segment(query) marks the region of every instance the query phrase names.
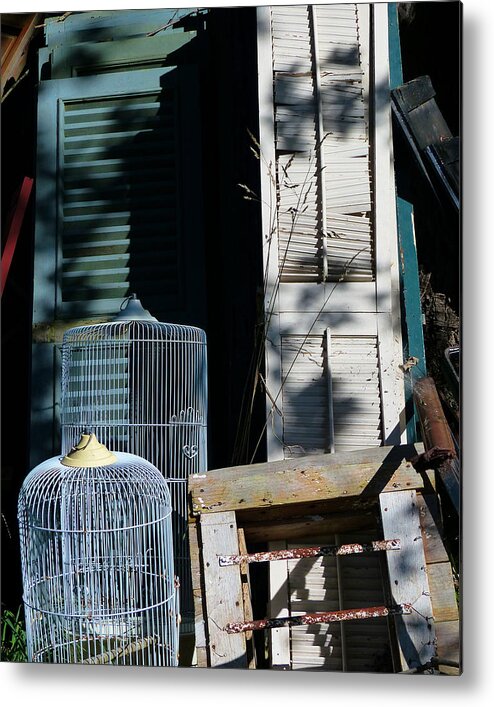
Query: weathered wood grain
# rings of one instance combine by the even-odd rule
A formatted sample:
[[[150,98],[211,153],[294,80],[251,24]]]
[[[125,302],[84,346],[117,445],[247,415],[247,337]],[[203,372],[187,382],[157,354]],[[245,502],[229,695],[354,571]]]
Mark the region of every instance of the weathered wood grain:
[[[195,617],[195,643],[196,657],[195,659],[197,667],[207,667],[207,649],[203,598],[202,571],[200,553],[200,546],[198,528],[198,521],[189,524],[189,540],[191,571],[192,587]]]
[[[80,326],[92,325],[102,323],[108,320],[107,316],[97,316],[89,318],[85,318],[74,320],[56,320],[49,322],[38,322],[33,324],[32,333],[33,341],[39,343],[62,343],[65,332],[69,329]]]
[[[455,621],[459,618],[451,566],[449,562],[443,562],[428,565],[427,568],[428,579],[431,595],[433,613],[435,622]]]
[[[299,539],[315,535],[328,535],[350,531],[362,530],[374,528],[376,524],[376,513],[371,511],[362,511],[358,513],[335,513],[328,515],[310,515],[292,518],[287,518],[282,521],[262,522],[250,522],[248,518],[244,518],[244,531],[249,542],[262,543],[279,540]]]
[[[429,494],[423,497],[418,492],[417,496],[425,557],[427,564],[427,570],[436,635],[436,648],[438,656],[452,660],[459,660],[450,656],[459,654],[459,616],[451,564],[441,536],[441,525],[439,507],[437,496]],[[457,670],[448,668],[447,673],[458,674]],[[447,626],[443,629],[445,622]]]
[[[243,607],[245,621],[249,621],[253,620],[252,601],[249,566],[247,562],[241,562],[240,569],[242,585]],[[253,631],[245,632],[247,657],[249,669],[256,669],[256,662],[255,647]],[[242,554],[247,554],[247,547],[244,530],[243,528],[238,528],[238,534],[239,552]]]
[[[399,647],[401,670],[414,668],[429,662],[435,653],[435,636],[432,606],[421,532],[416,490],[381,493],[380,500],[383,531],[385,537],[399,538],[401,542],[401,551],[387,553],[386,557],[390,582],[390,588],[393,601],[398,604],[412,604],[412,614],[395,616],[394,619]]]
[[[220,567],[218,559],[219,554],[239,554],[239,549],[236,520],[233,512],[202,515],[200,525],[202,544],[202,560],[204,577],[209,657],[210,667],[247,668],[247,659],[245,638],[244,634],[229,634],[223,630],[227,623],[244,621],[242,586],[240,568],[235,566]]]
[[[449,562],[449,558],[444,546],[439,529],[440,525],[439,505],[437,500],[437,496],[433,494],[429,494],[423,495],[417,492],[417,498],[424,550],[427,564],[439,562]]]
[[[437,649],[438,658],[456,662],[461,665],[460,634],[460,627],[459,620],[442,622],[436,625]],[[452,675],[460,673],[458,669],[445,667],[441,666],[441,671]]]
[[[190,500],[192,513],[201,515],[221,511],[237,511],[241,513],[255,509],[267,510],[272,509],[291,516],[297,511],[293,506],[332,504],[336,509],[341,502],[353,503],[375,498],[384,491],[410,488],[423,489],[427,482],[412,466],[408,459],[424,450],[421,444],[379,447],[351,452],[310,456],[292,459],[217,470],[189,479]]]

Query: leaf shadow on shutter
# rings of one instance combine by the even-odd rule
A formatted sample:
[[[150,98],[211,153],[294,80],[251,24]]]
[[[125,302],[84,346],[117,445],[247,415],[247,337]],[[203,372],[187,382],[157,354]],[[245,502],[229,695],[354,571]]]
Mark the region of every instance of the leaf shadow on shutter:
[[[274,135],[276,162],[276,180],[278,253],[268,253],[267,260],[278,257],[278,274],[270,292],[270,303],[274,302],[282,284],[295,284],[286,313],[294,323],[298,313],[305,323],[296,326],[300,340],[321,334],[314,326],[321,311],[332,309],[331,296],[342,282],[371,283],[376,281],[374,245],[373,161],[371,153],[372,115],[385,110],[389,86],[372,83],[368,54],[370,41],[369,28],[355,4],[344,5],[271,7],[271,32],[274,97]],[[288,457],[329,449],[327,384],[319,374],[297,373],[290,361],[284,361],[281,349],[269,361],[269,377],[277,384],[266,392],[271,403],[266,428],[280,414],[283,418],[281,439],[277,438]],[[336,449],[353,449],[382,444],[383,432],[378,348],[372,344],[373,351],[356,352],[356,366],[349,349],[347,367],[332,379]],[[386,296],[372,288],[355,291],[361,309],[351,313],[343,302],[343,312],[335,309],[332,317],[351,332],[353,315],[358,312],[379,312]],[[319,313],[314,309],[325,297],[329,293]],[[269,339],[269,324],[273,311],[266,312]],[[313,314],[313,324],[303,329]],[[367,371],[369,357],[375,362]],[[326,283],[328,290],[315,291]]]
[[[279,236],[279,257],[282,282],[357,281],[372,281],[375,277],[373,234],[373,183],[369,140],[370,128],[369,68],[366,53],[368,26],[355,4],[325,6],[271,7],[273,54]],[[376,101],[386,87],[375,90]]]
[[[332,446],[339,452],[381,445],[383,440],[379,368],[376,337],[359,335],[347,336],[332,336],[329,356],[327,346],[327,336],[312,334],[308,336],[286,336],[282,338],[283,431],[284,453],[286,458],[328,452]]]
[[[79,315],[86,308],[91,313],[91,303],[99,302],[102,313],[111,313],[125,297],[136,292],[150,312],[176,311],[181,293],[180,253],[179,162],[179,121],[177,113],[177,93],[175,69],[162,76],[160,89],[121,96],[68,102],[64,106],[64,178],[62,240],[63,257],[62,270],[62,297],[64,316]]]
[[[346,279],[372,279],[373,256],[370,238],[371,185],[368,148],[364,144],[368,131],[369,101],[359,35],[365,31],[360,25],[357,5],[272,8],[276,146],[278,154],[278,195],[279,201],[281,278],[287,282],[299,282]]]
[[[205,313],[202,226],[201,165],[198,56],[187,46],[162,56],[164,65],[144,70],[129,57],[128,69],[52,79],[44,65],[39,90],[33,321],[34,338],[31,442],[33,465],[59,451],[58,343],[69,322],[108,321],[117,313],[125,297],[135,292],[147,309],[160,320],[205,327]],[[89,53],[82,44],[70,49],[67,61],[74,67],[105,61],[105,43],[94,43]]]

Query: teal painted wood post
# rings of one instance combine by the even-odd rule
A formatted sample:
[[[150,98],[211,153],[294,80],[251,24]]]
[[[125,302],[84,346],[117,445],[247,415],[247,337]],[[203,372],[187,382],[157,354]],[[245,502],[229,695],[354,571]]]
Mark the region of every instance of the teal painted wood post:
[[[413,381],[427,375],[423,331],[423,322],[420,295],[419,272],[414,230],[413,205],[397,195],[397,211],[400,276],[403,309],[405,318],[404,335],[404,358],[413,357],[418,358],[418,363],[405,373],[405,396],[407,431],[407,439],[410,444],[417,441],[417,420],[413,403]],[[403,78],[397,4],[392,2],[388,6],[390,80],[390,90],[403,84]]]

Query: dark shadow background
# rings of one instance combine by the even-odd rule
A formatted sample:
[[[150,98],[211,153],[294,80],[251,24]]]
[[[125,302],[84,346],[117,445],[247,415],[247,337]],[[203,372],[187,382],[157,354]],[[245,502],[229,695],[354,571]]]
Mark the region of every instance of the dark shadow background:
[[[259,164],[252,154],[248,130],[257,135],[258,116],[256,30],[256,8],[213,8],[207,22],[207,31],[197,44],[200,82],[203,206],[204,219],[209,383],[209,468],[228,467],[232,462],[243,393],[249,378],[249,366],[255,347],[258,321],[257,308],[262,271],[259,210],[245,196],[238,184],[246,184],[259,194]],[[20,579],[16,514],[17,494],[29,467],[29,431],[31,387],[42,385],[42,381],[30,379],[34,224],[32,195],[2,301],[2,450],[2,576],[1,581],[2,603],[15,611],[20,602]],[[412,3],[414,13],[402,13],[400,25],[405,81],[424,74],[430,75],[437,94],[436,99],[454,135],[459,133],[459,2]],[[36,147],[36,98],[37,50],[43,39],[39,33],[30,47],[29,74],[2,104],[2,226],[24,175],[34,176]],[[438,277],[438,286],[459,301],[459,240],[446,215],[439,226],[427,200],[422,210],[416,208],[416,226],[419,261]],[[255,397],[250,441],[246,457],[250,456],[265,421],[264,390]],[[408,190],[417,182],[404,151],[397,162]],[[262,444],[254,461],[261,461],[266,455]],[[409,199],[416,205],[421,189]]]
[[[404,83],[421,76],[428,75],[436,92],[435,101],[454,137],[461,134],[461,7],[460,2],[418,2],[399,4],[399,23]],[[438,201],[427,184],[399,130],[395,130],[395,152],[398,194],[414,205],[415,228],[419,266],[427,273],[431,273],[431,283],[435,292],[440,292],[446,295],[457,314],[460,309],[460,276],[461,264],[460,219],[457,212],[446,199]]]
[[[257,236],[260,231],[260,215],[244,197],[238,183],[250,184],[258,192],[258,163],[251,154],[249,131],[256,134],[258,120],[256,22],[256,8],[217,8],[209,13],[206,32],[200,32],[190,45],[169,55],[165,63],[185,65],[193,62],[198,68],[199,133],[193,140],[201,146],[202,160],[195,164],[182,160],[180,168],[184,180],[194,169],[194,179],[202,185],[202,206],[187,202],[186,207],[201,223],[203,231],[204,262],[207,311],[201,320],[181,321],[205,328],[208,339],[209,404],[209,467],[230,466],[234,447],[240,406],[256,334],[258,285],[262,280],[262,256]],[[30,427],[30,396],[44,389],[43,376],[31,380],[32,313],[35,195],[33,191],[2,302],[2,603],[16,608],[20,602],[20,575],[16,510],[19,489],[29,469]],[[40,31],[29,49],[29,74],[11,93],[2,106],[2,225],[6,222],[8,207],[21,183],[24,175],[35,176],[36,166],[37,49],[44,44]],[[166,278],[166,258],[161,260],[161,268],[136,246],[129,253],[133,268],[132,285],[143,289],[142,303],[146,306],[146,274],[150,268]],[[128,200],[132,212],[140,186],[136,181],[122,197]],[[130,227],[137,239],[142,224],[137,210],[131,216]],[[163,107],[158,116],[158,130],[162,121],[167,121],[166,86],[163,86]],[[255,405],[259,421],[264,411],[260,395]],[[144,132],[133,150],[148,139]],[[175,321],[159,311],[163,321]],[[252,433],[256,440],[260,433],[260,427]],[[54,165],[48,164],[45,171],[50,174]],[[85,58],[81,55],[77,59],[82,66]],[[261,445],[258,456],[265,454]]]

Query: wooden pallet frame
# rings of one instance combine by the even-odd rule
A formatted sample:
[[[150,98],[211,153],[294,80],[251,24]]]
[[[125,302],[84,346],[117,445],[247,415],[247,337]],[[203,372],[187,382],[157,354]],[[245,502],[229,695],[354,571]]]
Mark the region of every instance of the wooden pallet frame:
[[[398,553],[387,553],[391,603],[414,602],[412,615],[393,617],[396,642],[394,666],[396,672],[413,669],[435,657],[459,661],[459,618],[450,562],[441,538],[441,526],[433,473],[417,473],[409,460],[424,450],[421,444],[374,448],[350,452],[314,456],[215,470],[189,479],[189,536],[195,610],[195,664],[199,667],[255,668],[252,633],[227,634],[223,629],[227,623],[249,621],[252,617],[248,564],[219,567],[218,555],[243,553],[250,543],[273,543],[329,533],[337,533],[374,528],[380,518],[383,537],[400,537],[407,561],[400,562]]]

